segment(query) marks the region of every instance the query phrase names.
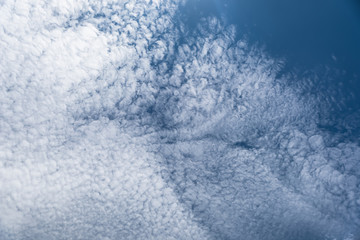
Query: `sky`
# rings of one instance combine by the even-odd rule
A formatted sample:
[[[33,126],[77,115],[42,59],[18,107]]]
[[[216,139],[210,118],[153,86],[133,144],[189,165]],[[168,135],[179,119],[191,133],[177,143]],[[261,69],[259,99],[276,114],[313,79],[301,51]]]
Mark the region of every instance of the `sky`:
[[[359,109],[351,105],[358,97],[356,88],[338,88],[349,83],[331,77],[342,70],[326,63],[318,68],[307,66],[293,68],[294,61],[282,52],[274,53],[271,45],[255,43],[252,36],[243,33],[237,22],[223,17],[226,6],[213,1],[218,13],[190,15],[201,6],[189,0],[131,0],[25,1],[1,0],[0,5],[0,169],[0,239],[278,239],[332,239],[355,240],[360,238],[360,184]],[[341,61],[341,56],[334,52],[329,61]],[[334,116],[334,111],[344,114]]]

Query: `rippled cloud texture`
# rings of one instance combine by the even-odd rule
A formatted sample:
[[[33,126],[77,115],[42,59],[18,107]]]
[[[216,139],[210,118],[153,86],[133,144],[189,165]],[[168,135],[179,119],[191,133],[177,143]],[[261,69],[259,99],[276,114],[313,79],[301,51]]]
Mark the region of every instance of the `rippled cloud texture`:
[[[224,26],[216,19],[205,19],[192,34],[175,16],[182,2],[169,0],[67,1],[23,1],[1,0],[0,5],[0,214],[0,239],[252,239],[358,239],[360,223],[359,159],[360,149],[357,143],[345,140],[319,128],[318,111],[323,104],[317,96],[299,94],[303,90],[289,85],[285,77],[278,78],[283,63],[270,57],[258,48],[249,46],[245,41],[235,41],[234,28]]]

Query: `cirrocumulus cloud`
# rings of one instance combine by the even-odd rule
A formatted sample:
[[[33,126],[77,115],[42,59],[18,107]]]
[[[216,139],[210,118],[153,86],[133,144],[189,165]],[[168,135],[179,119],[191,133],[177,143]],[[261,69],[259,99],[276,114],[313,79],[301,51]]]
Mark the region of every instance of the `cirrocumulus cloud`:
[[[261,49],[235,39],[234,27],[224,25],[215,18],[204,19],[194,31],[189,30],[178,16],[179,6],[185,2],[174,0],[136,0],[22,1],[2,0],[0,4],[0,105],[0,239],[13,239],[355,239],[359,237],[360,217],[359,164],[360,148],[356,142],[343,141],[319,128],[318,114],[322,99],[309,94],[305,96],[289,84],[286,77],[278,77],[284,62],[272,58]]]

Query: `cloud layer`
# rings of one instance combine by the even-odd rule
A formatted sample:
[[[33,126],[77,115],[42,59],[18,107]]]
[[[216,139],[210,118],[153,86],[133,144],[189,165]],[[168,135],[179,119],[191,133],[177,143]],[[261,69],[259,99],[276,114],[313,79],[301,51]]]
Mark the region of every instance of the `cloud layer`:
[[[5,239],[289,239],[356,239],[360,225],[359,159],[360,149],[357,143],[343,140],[319,128],[319,113],[324,100],[314,95],[303,95],[301,90],[289,85],[286,77],[278,77],[283,62],[271,58],[261,49],[250,46],[244,41],[235,41],[234,27],[225,27],[215,18],[204,19],[193,33],[175,15],[181,1],[160,0],[118,1],[30,1],[14,2],[9,0],[0,2],[0,78],[1,82],[0,147],[0,238]]]

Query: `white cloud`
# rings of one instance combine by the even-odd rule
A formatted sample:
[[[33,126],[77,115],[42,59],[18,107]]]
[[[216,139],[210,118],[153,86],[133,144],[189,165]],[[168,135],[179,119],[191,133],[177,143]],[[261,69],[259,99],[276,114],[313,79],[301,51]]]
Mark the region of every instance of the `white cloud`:
[[[0,78],[1,82],[0,147],[0,237],[7,239],[120,239],[209,239],[213,238],[244,239],[285,238],[324,238],[325,233],[335,237],[350,236],[359,224],[359,169],[358,165],[359,147],[354,143],[332,142],[331,136],[316,128],[317,98],[304,98],[276,76],[283,63],[271,58],[261,50],[248,46],[245,41],[235,42],[235,31],[233,27],[226,28],[214,18],[203,21],[192,37],[185,32],[186,26],[175,26],[172,18],[180,1],[145,1],[52,1],[22,2],[4,1],[0,9]],[[179,36],[188,37],[182,41]]]
[[[130,105],[140,74],[132,70],[139,60],[141,70],[145,72],[148,65],[146,57],[139,58],[136,48],[128,43],[134,40],[116,34],[99,32],[97,23],[90,17],[82,22],[74,19],[80,16],[82,11],[95,11],[111,3],[95,4],[87,2],[62,1],[47,4],[43,1],[35,5],[25,2],[13,8],[13,2],[7,2],[1,13],[9,18],[2,18],[1,49],[1,85],[2,97],[1,172],[0,207],[1,237],[8,239],[42,238],[51,239],[97,239],[102,238],[117,239],[121,237],[127,239],[175,239],[204,238],[205,234],[198,226],[191,221],[191,214],[180,205],[172,192],[157,174],[155,169],[149,165],[155,156],[145,151],[143,146],[122,133],[120,127],[101,117],[97,120],[80,126],[72,119],[80,113],[97,115],[97,111],[103,107],[115,108],[115,101],[122,99],[127,100],[121,104]],[[110,100],[102,102],[96,96],[96,89],[107,88],[109,84],[120,85],[111,91]],[[119,12],[118,17],[124,17],[122,25],[133,24],[128,27],[130,37],[134,37],[138,23],[126,19],[127,12]],[[140,11],[149,10],[153,4],[134,3],[132,10],[141,7]],[[129,65],[123,70],[116,70],[115,63]],[[159,18],[158,13],[148,19],[144,17],[147,25],[154,17]],[[70,18],[74,20],[70,27],[66,27]],[[103,76],[113,77],[109,80],[99,79]],[[103,72],[108,66],[112,66],[108,73]],[[121,3],[117,3],[119,7],[118,11],[123,11]],[[137,46],[142,51],[145,46],[140,46],[140,40]],[[145,26],[144,34],[149,31]],[[117,47],[113,42],[119,42]],[[101,228],[96,232],[95,227]]]

